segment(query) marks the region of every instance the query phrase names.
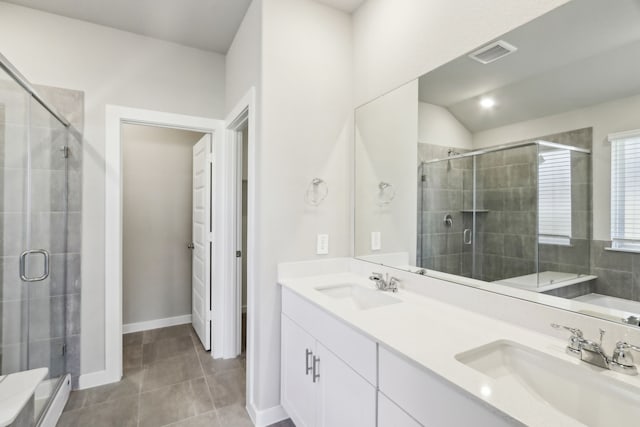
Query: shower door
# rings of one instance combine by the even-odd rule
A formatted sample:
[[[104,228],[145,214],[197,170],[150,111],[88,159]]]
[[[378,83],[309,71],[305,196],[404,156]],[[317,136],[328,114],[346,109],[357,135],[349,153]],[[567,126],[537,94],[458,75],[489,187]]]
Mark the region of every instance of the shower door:
[[[0,70],[0,213],[2,221],[0,229],[1,243],[0,252],[1,281],[1,301],[0,374],[4,375],[37,368],[48,368],[48,375],[36,392],[35,406],[30,409],[35,419],[46,405],[50,394],[54,391],[58,380],[66,371],[65,333],[70,326],[66,315],[69,302],[66,295],[67,209],[67,166],[66,153],[67,129],[59,122],[8,75]]]
[[[420,212],[418,224],[419,236],[418,243],[418,265],[424,268],[462,276],[470,277],[472,272],[472,258],[473,185],[473,159],[468,158],[454,158],[438,161],[424,162],[420,168],[420,185],[419,208]]]

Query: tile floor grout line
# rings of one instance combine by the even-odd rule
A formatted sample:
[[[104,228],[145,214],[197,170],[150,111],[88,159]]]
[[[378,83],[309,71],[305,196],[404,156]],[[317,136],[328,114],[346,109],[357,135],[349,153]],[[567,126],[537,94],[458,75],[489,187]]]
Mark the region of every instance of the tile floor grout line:
[[[198,353],[198,349],[196,346],[196,344],[192,338],[192,343],[196,351],[196,355],[203,375],[207,391],[211,400],[211,401],[213,408],[214,413],[219,426],[221,426],[220,418],[218,413],[218,409],[214,401],[206,374],[205,375],[204,368],[202,362]]]
[[[127,400],[132,404],[132,399],[136,398],[136,414],[130,413],[128,422],[137,427],[143,426],[147,421],[152,421],[145,416],[145,423],[142,423],[142,398],[148,394],[182,384],[188,384],[194,381],[198,381],[202,378],[211,403],[210,409],[163,425],[168,426],[178,425],[183,422],[200,417],[212,421],[214,425],[221,427],[227,419],[216,405],[213,394],[215,390],[211,386],[217,386],[216,376],[219,369],[223,369],[218,373],[223,374],[227,370],[225,362],[216,370],[217,363],[207,364],[208,359],[203,359],[211,356],[211,354],[203,350],[197,337],[189,325],[181,330],[156,333],[146,336],[148,341],[153,334],[153,340],[149,343],[157,343],[169,338],[180,338],[186,336],[190,337],[191,347],[184,345],[182,347],[173,345],[171,348],[181,349],[185,352],[160,360],[145,365],[141,360],[139,365],[135,363],[136,368],[131,368],[123,377],[125,384],[119,387],[100,389],[96,387],[84,391],[77,401],[81,402],[81,407],[66,412],[73,412],[77,410],[84,410],[82,417],[90,416],[105,405],[112,404],[119,400]],[[157,363],[165,362],[169,370],[173,359],[186,358],[191,361],[195,355],[201,375],[196,378],[192,378],[161,386],[144,391],[145,384],[156,376],[149,376],[153,366]],[[144,334],[140,343],[136,344],[132,341],[123,346],[123,353],[126,348],[144,350]],[[234,421],[237,415],[244,419],[243,414],[235,414],[235,410],[227,415]],[[138,388],[132,393],[127,392],[137,382]],[[244,366],[240,364],[229,371],[242,370]],[[161,344],[154,351],[162,353]],[[74,416],[66,421],[78,420],[78,416]],[[107,399],[88,404],[95,399]],[[208,371],[204,370],[204,364],[208,365]],[[190,404],[192,408],[195,401],[192,400]],[[208,377],[207,372],[211,372],[211,378]],[[130,362],[136,361],[134,357]],[[192,370],[197,368],[192,365]],[[235,374],[229,374],[232,378]],[[100,413],[106,411],[102,409]],[[159,425],[161,420],[157,420]]]
[[[174,421],[168,424],[164,424],[160,427],[169,427],[185,422],[183,421],[188,421],[207,414],[211,413],[215,413],[215,409],[213,409],[200,414],[198,414],[184,418],[180,420]]]

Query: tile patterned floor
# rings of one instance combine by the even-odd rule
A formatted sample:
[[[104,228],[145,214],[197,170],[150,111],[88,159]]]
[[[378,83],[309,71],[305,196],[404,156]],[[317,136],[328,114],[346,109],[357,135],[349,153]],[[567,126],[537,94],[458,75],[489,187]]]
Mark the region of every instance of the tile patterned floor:
[[[120,382],[85,390],[72,392],[57,427],[158,427],[162,426],[183,427],[241,427],[253,426],[245,410],[245,358],[226,360],[214,360],[203,349],[190,324],[124,335],[124,378]],[[296,427],[288,420],[273,425],[279,427]]]

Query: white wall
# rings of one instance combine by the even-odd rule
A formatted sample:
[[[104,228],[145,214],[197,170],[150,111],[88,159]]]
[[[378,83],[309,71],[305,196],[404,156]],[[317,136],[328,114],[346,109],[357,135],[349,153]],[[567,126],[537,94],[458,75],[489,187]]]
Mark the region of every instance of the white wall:
[[[526,22],[568,1],[564,0],[455,0],[367,0],[353,15],[355,86],[355,105],[360,105],[397,87]]]
[[[262,67],[262,0],[253,0],[248,9],[229,49],[226,56],[225,112],[228,112],[235,106],[252,86],[256,89],[257,102],[259,105],[261,93]],[[260,114],[259,108],[256,114]]]
[[[122,126],[123,162],[123,325],[191,314],[191,275],[192,251],[186,247],[192,240],[192,216],[193,146],[202,138],[203,134],[184,130],[126,124]]]
[[[423,143],[456,148],[468,149],[472,149],[472,135],[466,127],[460,122],[456,118],[449,110],[440,106],[423,102],[419,102],[418,109],[418,142]]]
[[[309,0],[269,0],[263,4],[263,95],[262,142],[259,148],[259,246],[260,325],[257,388],[257,401],[262,409],[279,404],[280,290],[277,284],[277,264],[282,261],[318,258],[315,252],[317,232],[330,235],[329,257],[347,256],[350,251],[350,228],[349,224],[352,135],[352,72],[351,27],[349,15]],[[319,207],[311,207],[304,204],[304,194],[313,177],[322,178],[328,184],[329,195]]]
[[[610,144],[607,140],[607,135],[611,133],[636,129],[640,128],[640,96],[634,96],[577,110],[509,125],[476,133],[473,137],[474,148],[478,148],[525,140],[546,135],[587,127],[593,127],[592,167],[593,225],[593,240],[610,240],[610,191],[611,187],[610,170]]]
[[[83,373],[99,371],[105,368],[104,327],[104,258],[105,254],[104,231],[104,134],[105,104],[113,104],[222,119],[224,113],[225,63],[223,56],[80,21],[66,18],[0,2],[0,51],[33,83],[85,91],[85,115],[83,182],[82,291],[81,346],[81,368]]]
[[[408,251],[411,264],[415,260],[417,228],[417,220],[410,220],[412,213],[417,219],[417,185],[418,151],[416,142],[418,138],[418,81],[414,80],[398,89],[363,106],[356,111],[355,148],[355,171],[357,187],[355,191],[355,255],[381,254]],[[380,181],[392,184],[395,191],[395,198],[388,204],[380,204],[378,198]],[[370,250],[371,232],[381,232],[381,249],[377,251]]]
[[[351,238],[349,222],[350,205],[352,120],[352,61],[350,16],[310,0],[254,0],[227,56],[227,110],[229,110],[252,85],[257,89],[258,117],[256,140],[257,200],[253,207],[257,218],[256,253],[246,255],[256,262],[255,276],[257,280],[256,301],[257,345],[254,349],[256,366],[255,393],[250,398],[258,411],[279,405],[280,352],[280,295],[276,271],[278,262],[315,258],[316,233],[328,233],[330,237],[330,257],[348,255]],[[329,195],[320,207],[311,207],[304,204],[304,191],[315,176],[328,182]]]

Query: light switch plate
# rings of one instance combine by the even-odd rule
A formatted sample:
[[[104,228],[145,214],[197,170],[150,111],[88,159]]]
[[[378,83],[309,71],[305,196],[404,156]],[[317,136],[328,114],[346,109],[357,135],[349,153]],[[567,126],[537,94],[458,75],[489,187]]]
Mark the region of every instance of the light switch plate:
[[[381,232],[377,231],[373,231],[375,232],[371,232],[371,250],[380,250],[381,248]]]
[[[317,254],[320,255],[324,255],[329,253],[329,235],[327,234],[318,234],[317,237]]]

